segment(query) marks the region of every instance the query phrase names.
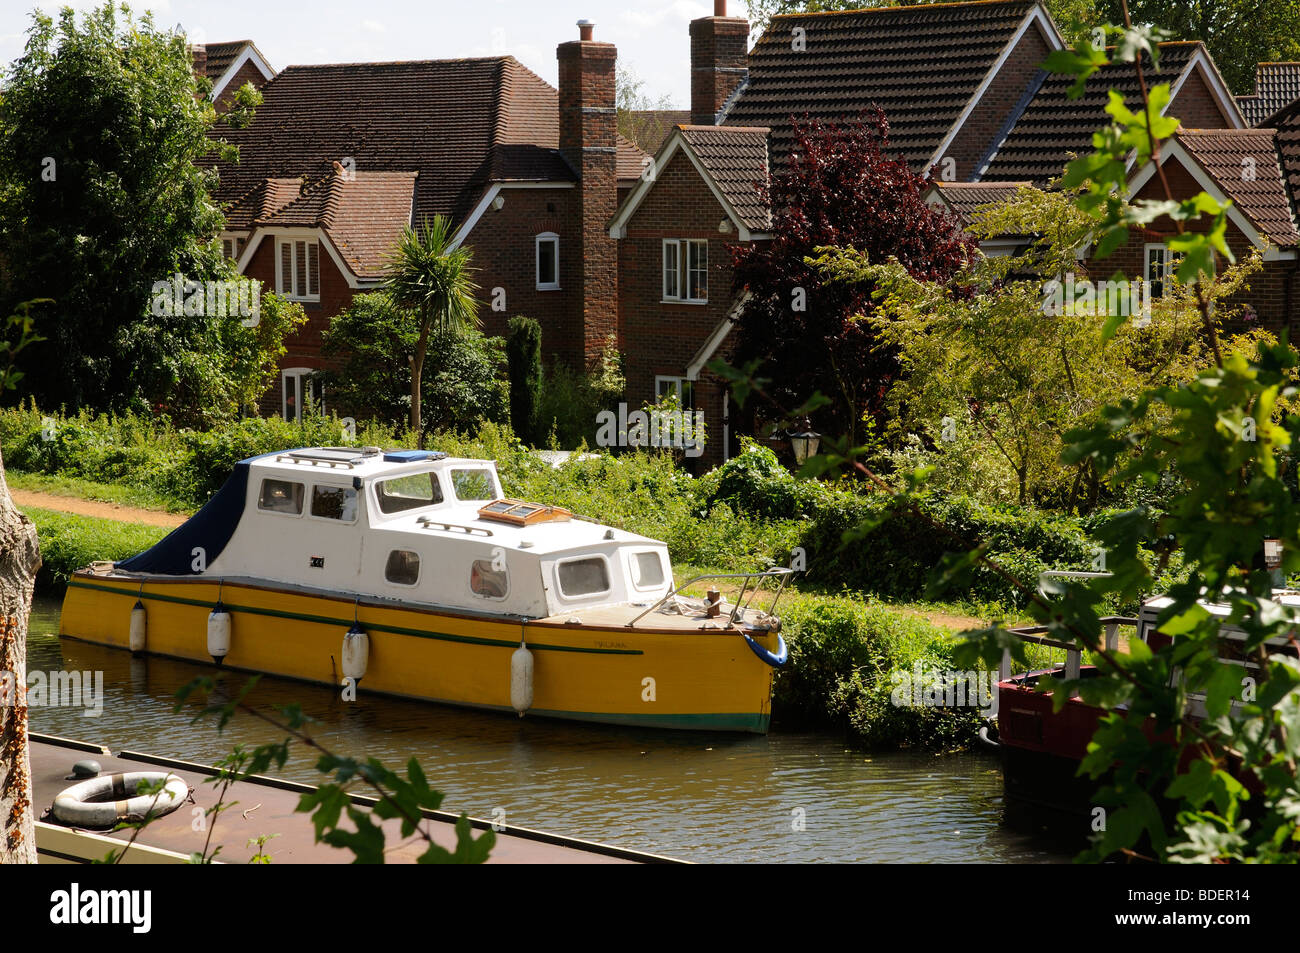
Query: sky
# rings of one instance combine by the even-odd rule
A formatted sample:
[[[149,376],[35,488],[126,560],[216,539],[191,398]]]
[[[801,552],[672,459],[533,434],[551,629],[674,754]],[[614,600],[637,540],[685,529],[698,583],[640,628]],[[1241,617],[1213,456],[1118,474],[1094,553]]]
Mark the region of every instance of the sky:
[[[645,84],[643,90],[656,104],[665,95],[677,109],[689,107],[689,20],[713,14],[713,0],[425,0],[298,0],[134,0],[133,11],[152,10],[156,26],[170,29],[180,24],[192,43],[252,39],[276,70],[288,65],[470,57],[511,54],[554,86],[557,82],[556,44],[578,37],[577,20],[595,21],[595,39],[618,45],[620,65],[630,67]],[[99,5],[95,0],[48,2],[41,0],[0,0],[0,62],[9,63],[21,53],[33,8],[52,14],[65,5],[79,10]],[[745,15],[745,0],[729,0],[730,15]]]

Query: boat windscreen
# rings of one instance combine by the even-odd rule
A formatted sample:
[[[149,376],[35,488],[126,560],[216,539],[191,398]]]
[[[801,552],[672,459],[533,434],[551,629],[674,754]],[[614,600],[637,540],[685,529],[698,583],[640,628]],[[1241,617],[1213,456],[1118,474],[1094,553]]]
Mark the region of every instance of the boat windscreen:
[[[471,469],[452,469],[450,473],[455,494],[459,501],[478,501],[495,500],[499,495],[496,490],[495,481],[491,470],[484,468],[475,468]]]
[[[376,482],[377,501],[380,511],[387,515],[408,511],[441,503],[444,499],[440,484],[434,472],[422,472]]]

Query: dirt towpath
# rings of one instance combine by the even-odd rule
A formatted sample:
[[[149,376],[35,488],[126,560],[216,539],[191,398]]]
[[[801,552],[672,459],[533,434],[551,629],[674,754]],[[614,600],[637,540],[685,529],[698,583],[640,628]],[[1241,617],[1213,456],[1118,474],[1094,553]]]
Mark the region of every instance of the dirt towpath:
[[[179,526],[189,518],[182,514],[177,514],[42,492],[10,488],[10,493],[17,507],[34,507],[92,517],[171,528]]]

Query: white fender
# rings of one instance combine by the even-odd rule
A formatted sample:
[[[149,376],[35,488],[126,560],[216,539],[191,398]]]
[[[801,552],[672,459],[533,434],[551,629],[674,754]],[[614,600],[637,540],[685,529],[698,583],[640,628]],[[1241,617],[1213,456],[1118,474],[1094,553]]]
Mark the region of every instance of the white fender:
[[[129,648],[134,653],[143,652],[146,646],[147,624],[147,611],[141,600],[137,599],[130,616],[129,639]]]
[[[139,821],[168,814],[177,809],[188,798],[189,788],[183,779],[175,774],[155,772],[133,772],[97,777],[69,787],[56,796],[52,811],[55,817],[64,823],[81,827],[107,828],[123,821]],[[165,787],[156,794],[137,795],[138,786],[146,782],[154,784],[165,780]]]
[[[341,657],[342,674],[351,679],[358,683],[366,675],[370,645],[368,634],[356,622],[344,636]]]
[[[230,651],[232,633],[232,622],[230,613],[226,611],[224,606],[219,600],[208,618],[207,627],[207,646],[209,654],[219,666]]]
[[[511,705],[521,716],[532,707],[534,694],[533,681],[533,654],[523,644],[511,654]]]

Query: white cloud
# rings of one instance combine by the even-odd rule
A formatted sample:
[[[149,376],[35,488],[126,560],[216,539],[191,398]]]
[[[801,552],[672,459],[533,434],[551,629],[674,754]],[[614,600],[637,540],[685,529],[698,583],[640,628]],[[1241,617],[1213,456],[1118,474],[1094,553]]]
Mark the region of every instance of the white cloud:
[[[632,25],[640,27],[650,27],[657,26],[669,19],[687,22],[698,18],[712,15],[712,5],[699,2],[695,0],[674,0],[650,11],[635,8],[623,10],[621,18]]]
[[[374,33],[382,33],[386,31],[384,24],[378,21],[370,19],[366,19],[362,21],[361,25],[364,30]]]

